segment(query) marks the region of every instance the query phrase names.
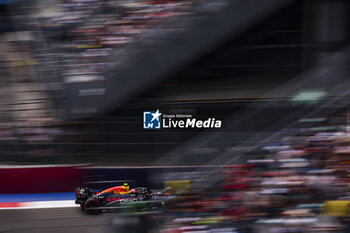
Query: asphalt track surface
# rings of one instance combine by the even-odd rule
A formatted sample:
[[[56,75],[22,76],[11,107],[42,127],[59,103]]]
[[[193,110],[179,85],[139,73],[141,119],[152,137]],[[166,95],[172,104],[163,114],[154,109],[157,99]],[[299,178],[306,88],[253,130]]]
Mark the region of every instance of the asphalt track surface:
[[[49,209],[6,209],[0,210],[0,233],[14,232],[15,233],[89,233],[109,233],[114,232],[112,224],[114,214],[110,213],[106,213],[90,216],[81,212],[80,208],[53,208]]]

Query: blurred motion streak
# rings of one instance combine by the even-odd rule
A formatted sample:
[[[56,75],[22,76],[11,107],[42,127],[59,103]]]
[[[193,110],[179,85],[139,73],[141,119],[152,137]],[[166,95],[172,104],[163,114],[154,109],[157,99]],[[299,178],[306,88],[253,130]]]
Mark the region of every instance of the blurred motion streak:
[[[0,0],[0,232],[49,233],[53,232],[136,233],[283,233],[350,232],[350,79],[350,26],[350,1],[254,0],[26,0]],[[161,122],[154,128],[146,130],[143,126],[144,112],[153,120],[177,123],[164,115],[189,116],[195,120],[214,119],[220,121],[220,127],[161,127]]]

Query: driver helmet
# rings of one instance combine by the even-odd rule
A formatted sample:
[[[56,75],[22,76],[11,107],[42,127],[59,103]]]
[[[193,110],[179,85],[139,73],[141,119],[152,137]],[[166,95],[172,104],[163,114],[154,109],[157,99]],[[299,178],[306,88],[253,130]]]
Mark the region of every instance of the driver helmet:
[[[129,187],[128,183],[124,183],[122,187],[124,191],[129,191]]]

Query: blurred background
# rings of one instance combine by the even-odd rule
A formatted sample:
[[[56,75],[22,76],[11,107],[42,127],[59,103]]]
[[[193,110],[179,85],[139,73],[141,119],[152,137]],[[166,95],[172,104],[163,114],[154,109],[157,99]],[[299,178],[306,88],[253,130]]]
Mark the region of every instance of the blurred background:
[[[349,37],[350,1],[344,0],[137,0],[0,0],[0,232],[154,232],[171,233],[194,232],[277,232],[350,232],[350,108],[350,69]],[[97,216],[89,216],[70,206],[49,207],[51,201],[73,201],[74,187],[83,185],[99,190],[124,183],[134,187],[143,186],[158,190],[170,187],[176,196],[175,200],[159,210],[141,214],[137,211],[105,213]],[[158,110],[165,114],[190,114],[199,119],[215,118],[223,121],[221,129],[172,129],[150,130],[143,129],[143,112]],[[22,202],[42,203],[39,209],[20,207]]]

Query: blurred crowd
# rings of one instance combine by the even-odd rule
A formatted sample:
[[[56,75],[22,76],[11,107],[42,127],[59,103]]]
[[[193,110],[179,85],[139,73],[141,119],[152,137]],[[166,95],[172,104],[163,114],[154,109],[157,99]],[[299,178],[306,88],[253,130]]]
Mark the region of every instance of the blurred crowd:
[[[350,137],[347,126],[325,126],[316,126],[294,129],[294,135],[283,138],[281,142],[270,143],[262,148],[263,158],[248,160],[246,164],[226,166],[222,172],[224,178],[217,181],[216,187],[198,191],[198,187],[182,186],[182,193],[168,204],[168,218],[161,220],[165,222],[163,233],[201,232],[253,232],[258,233],[271,232],[275,233],[300,232],[350,232],[350,189],[349,182],[350,162],[349,157],[350,149],[349,145]],[[327,119],[308,119],[304,122],[324,121]],[[195,178],[190,183],[195,184]]]
[[[38,0],[33,2],[17,1],[11,1],[0,4],[0,51],[1,55],[0,70],[0,81],[7,98],[3,97],[7,110],[12,111],[8,118],[23,119],[23,115],[19,117],[14,116],[21,113],[8,106],[19,102],[16,107],[23,109],[23,113],[30,117],[56,117],[60,114],[57,108],[58,102],[64,93],[63,83],[98,81],[104,80],[107,75],[115,76],[117,72],[128,66],[138,58],[150,51],[154,50],[156,45],[177,37],[193,24],[199,21],[209,13],[224,7],[226,1],[200,0],[164,0],[148,1],[130,0],[126,1],[110,0],[54,0],[42,1]],[[37,108],[46,109],[45,111],[26,111],[25,107],[33,102],[37,103],[41,103],[29,109]],[[22,104],[22,99],[26,99],[26,105]]]
[[[64,106],[65,90],[64,83],[99,81],[104,80],[107,75],[116,76],[117,72],[135,61],[135,56],[140,57],[155,48],[155,45],[174,38],[183,32],[206,15],[223,7],[226,0],[221,1],[205,0],[161,0],[149,1],[129,0],[125,1],[113,0],[39,0],[35,1],[11,1],[0,3],[0,14],[1,18],[0,27],[0,93],[1,100],[0,107],[0,142],[3,146],[3,154],[24,154],[31,153],[24,149],[19,152],[12,148],[27,147],[27,143],[36,144],[33,154],[45,147],[44,154],[52,155],[53,151],[47,153],[48,143],[54,142],[57,136],[56,125],[66,118]],[[10,161],[15,157],[11,156]]]
[[[117,71],[122,69],[132,62],[136,56],[140,56],[155,48],[155,45],[177,36],[182,33],[207,13],[224,6],[223,2],[208,0],[192,0],[126,1],[103,0],[105,1],[72,0],[68,1],[57,1],[46,9],[40,20],[39,26],[48,38],[61,37],[59,41],[50,41],[55,50],[59,49],[58,59],[60,60],[59,69],[63,70],[63,82],[80,82],[104,80],[108,71]]]

